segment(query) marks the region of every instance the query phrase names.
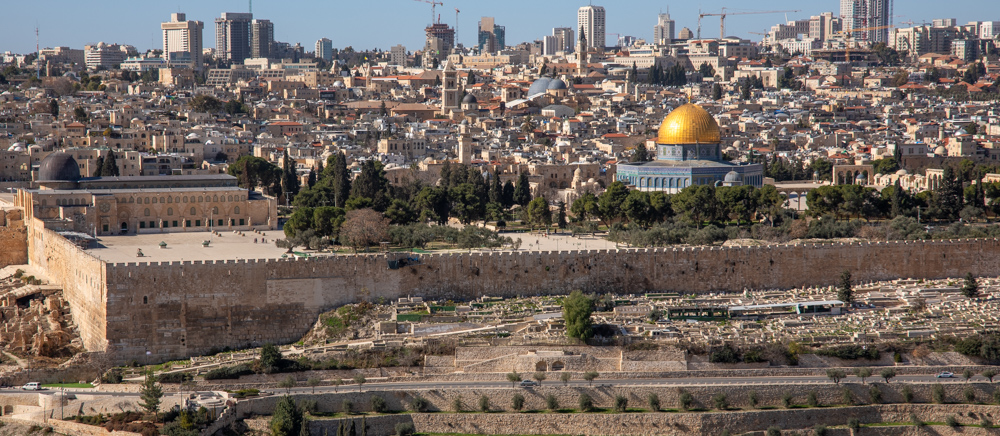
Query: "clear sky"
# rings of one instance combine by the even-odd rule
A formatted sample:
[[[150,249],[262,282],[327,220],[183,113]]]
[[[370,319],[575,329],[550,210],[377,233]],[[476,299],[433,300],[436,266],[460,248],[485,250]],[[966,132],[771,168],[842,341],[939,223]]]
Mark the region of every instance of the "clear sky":
[[[105,0],[101,1],[61,0],[3,0],[0,29],[0,52],[30,53],[35,51],[34,26],[40,27],[41,47],[68,46],[81,49],[86,44],[99,42],[132,44],[141,51],[162,46],[159,22],[168,21],[171,12],[186,12],[188,19],[205,21],[204,47],[214,47],[214,19],[224,12],[247,12],[248,0]],[[299,42],[312,52],[316,39],[330,37],[335,47],[374,48],[386,49],[395,44],[404,44],[408,50],[419,49],[423,43],[423,28],[431,22],[431,5],[417,0],[255,0],[253,6],[254,17],[274,21],[275,40],[293,43]],[[436,7],[443,22],[455,26],[455,8],[460,9],[458,32],[459,41],[470,47],[474,42],[478,22],[481,16],[495,16],[497,24],[506,26],[508,45],[534,40],[550,34],[553,27],[576,27],[576,9],[587,4],[587,0],[444,0],[445,5]],[[651,40],[657,12],[669,10],[678,30],[686,26],[696,31],[698,11],[717,12],[725,5],[732,12],[743,10],[803,10],[787,14],[788,20],[799,19],[827,11],[839,13],[839,1],[774,0],[754,2],[707,0],[673,2],[646,0],[595,1],[607,9],[607,31]],[[895,7],[895,23],[929,21],[934,18],[957,18],[960,24],[975,20],[1000,20],[1000,2],[985,0],[897,0]],[[786,13],[730,16],[726,21],[727,34],[759,40],[760,36],[748,32],[763,32],[773,24],[784,22]],[[702,27],[702,36],[718,37],[718,17],[705,17]],[[609,45],[614,43],[614,36],[608,36]]]

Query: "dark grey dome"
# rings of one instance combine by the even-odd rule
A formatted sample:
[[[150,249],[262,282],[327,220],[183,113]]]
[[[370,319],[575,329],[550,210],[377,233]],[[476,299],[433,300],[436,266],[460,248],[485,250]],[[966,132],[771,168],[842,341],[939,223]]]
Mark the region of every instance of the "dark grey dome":
[[[468,94],[462,99],[462,103],[466,103],[469,104],[474,103],[478,103],[477,99],[472,93]]]
[[[69,153],[63,152],[56,152],[43,159],[40,163],[38,177],[38,181],[78,181],[81,177],[78,163]]]
[[[559,79],[554,79],[549,82],[546,88],[548,90],[562,90],[567,89],[567,84],[563,80]]]
[[[548,86],[552,79],[547,77],[541,77],[534,82],[529,88],[527,95],[529,96],[533,96],[537,94],[541,94],[545,92]]]

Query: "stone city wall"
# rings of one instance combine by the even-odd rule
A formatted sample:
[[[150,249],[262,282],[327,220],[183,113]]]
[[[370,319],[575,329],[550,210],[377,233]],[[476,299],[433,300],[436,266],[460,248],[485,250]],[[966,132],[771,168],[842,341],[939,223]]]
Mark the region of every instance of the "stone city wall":
[[[156,361],[202,354],[225,347],[257,346],[266,342],[285,343],[296,341],[315,323],[316,316],[324,310],[349,303],[381,297],[392,300],[406,295],[467,300],[485,295],[510,297],[525,295],[565,293],[577,289],[592,292],[640,293],[650,291],[712,292],[832,285],[844,270],[851,270],[857,281],[957,277],[967,274],[995,276],[1000,269],[1000,242],[996,239],[744,247],[712,247],[552,252],[503,252],[421,255],[421,264],[390,271],[384,255],[333,256],[303,259],[121,263],[104,265],[67,242],[44,237],[52,232],[32,230],[31,261],[48,270],[65,288],[77,319],[89,350],[101,347],[104,337],[115,347],[121,360],[147,358]]]
[[[0,208],[0,268],[10,265],[23,265],[28,263],[27,236],[27,231],[23,219],[23,215],[20,209],[8,208]]]
[[[30,227],[28,252],[31,265],[44,272],[50,283],[61,285],[63,292],[63,299],[69,303],[71,313],[87,351],[104,351],[107,345],[106,328],[108,321],[107,302],[110,296],[108,291],[115,289],[108,285],[105,263],[93,257],[59,234],[45,227],[40,220],[36,219]],[[121,283],[115,283],[114,287],[122,287]]]

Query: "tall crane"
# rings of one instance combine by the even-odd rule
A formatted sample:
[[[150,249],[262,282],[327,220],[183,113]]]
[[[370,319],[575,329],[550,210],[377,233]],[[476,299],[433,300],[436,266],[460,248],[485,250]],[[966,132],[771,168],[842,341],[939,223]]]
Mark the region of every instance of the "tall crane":
[[[433,0],[413,0],[416,1],[431,4],[432,6],[432,19],[431,24],[435,24],[435,17],[437,17],[437,15],[435,11],[437,5],[444,5],[444,3],[435,1]],[[437,20],[440,21],[440,19],[438,16]]]
[[[458,37],[459,16],[460,10],[457,8],[455,8],[456,17],[455,26],[455,45],[457,48],[458,44],[459,36]]]
[[[796,12],[802,12],[799,10],[785,10],[763,11],[733,12],[727,12],[725,7],[723,7],[721,13],[702,13],[699,11],[698,25],[697,38],[700,39],[701,25],[701,18],[708,16],[720,16],[720,39],[725,37],[725,18],[729,15],[738,15],[761,14],[783,13]]]

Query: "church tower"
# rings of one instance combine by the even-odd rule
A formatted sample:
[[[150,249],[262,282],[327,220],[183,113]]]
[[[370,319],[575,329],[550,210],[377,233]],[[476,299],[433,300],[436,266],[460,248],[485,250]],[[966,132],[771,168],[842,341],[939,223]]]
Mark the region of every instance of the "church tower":
[[[448,115],[460,109],[460,100],[461,92],[458,77],[458,73],[454,66],[450,61],[446,61],[444,67],[442,85],[443,85],[442,98],[442,113]]]
[[[583,27],[581,26],[576,51],[578,55],[577,76],[582,77],[586,77],[589,73],[588,62],[589,64],[589,57],[588,46],[585,32]]]

